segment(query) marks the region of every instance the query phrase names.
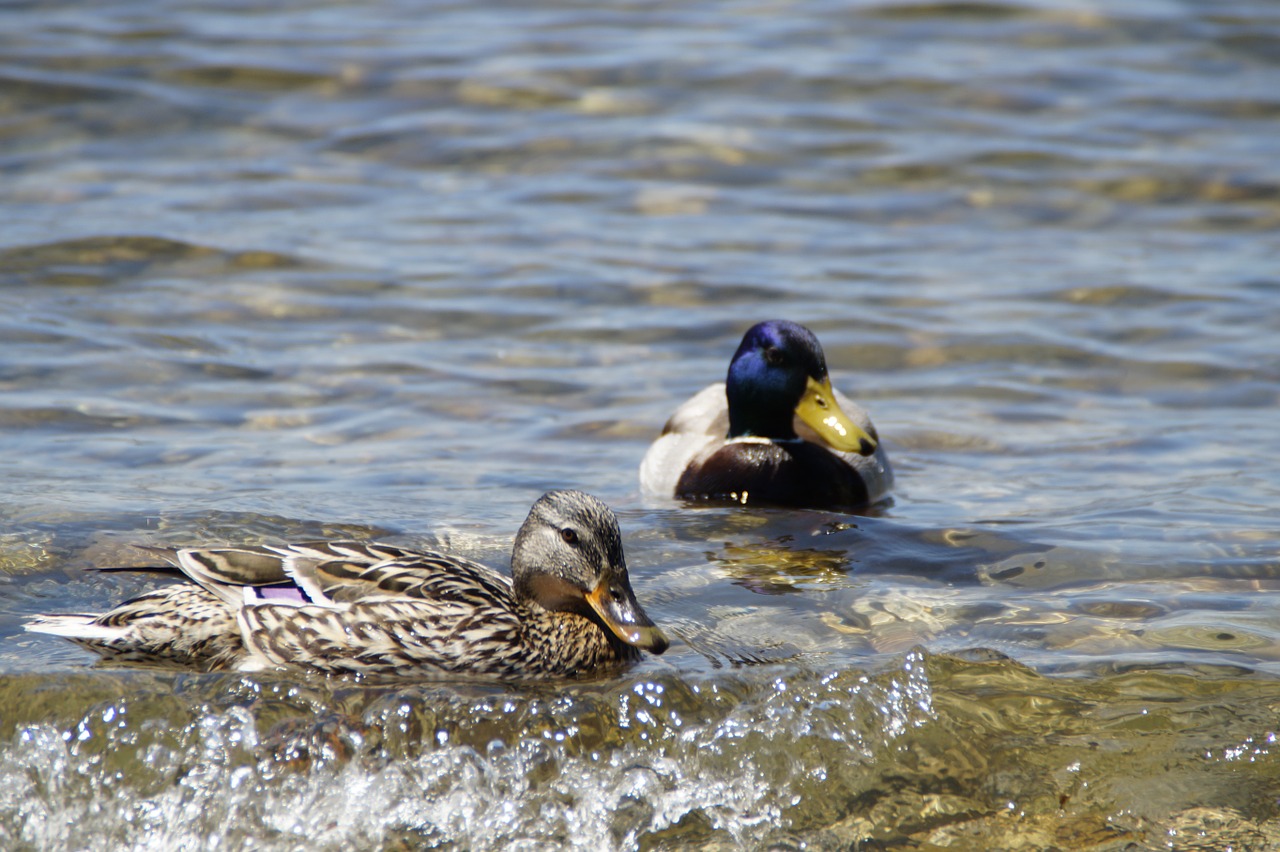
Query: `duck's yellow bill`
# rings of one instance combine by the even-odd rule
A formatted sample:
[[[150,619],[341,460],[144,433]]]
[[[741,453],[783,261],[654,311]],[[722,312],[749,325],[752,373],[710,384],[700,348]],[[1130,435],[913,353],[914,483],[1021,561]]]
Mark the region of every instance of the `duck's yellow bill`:
[[[624,643],[661,655],[670,644],[662,631],[650,620],[633,596],[628,593],[621,596],[615,596],[611,593],[607,582],[601,582],[585,596],[588,603],[608,628]]]
[[[795,410],[797,416],[835,450],[843,452],[855,452],[864,456],[872,454],[877,446],[877,440],[852,421],[841,409],[836,401],[829,378],[819,382],[809,376],[806,390]]]

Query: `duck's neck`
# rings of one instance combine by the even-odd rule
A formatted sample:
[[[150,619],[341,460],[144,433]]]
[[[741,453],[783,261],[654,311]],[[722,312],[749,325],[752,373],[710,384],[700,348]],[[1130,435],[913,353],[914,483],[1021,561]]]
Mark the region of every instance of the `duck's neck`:
[[[779,400],[774,393],[762,392],[758,389],[731,382],[726,389],[729,413],[728,439],[755,437],[778,440],[792,440],[798,438],[793,425],[795,406]]]
[[[526,610],[525,623],[534,626],[533,633],[539,638],[531,645],[546,657],[539,662],[548,672],[571,675],[590,671],[615,663],[637,659],[640,655],[637,649],[622,642],[610,631],[602,625],[594,614],[547,610],[532,600],[522,603]]]

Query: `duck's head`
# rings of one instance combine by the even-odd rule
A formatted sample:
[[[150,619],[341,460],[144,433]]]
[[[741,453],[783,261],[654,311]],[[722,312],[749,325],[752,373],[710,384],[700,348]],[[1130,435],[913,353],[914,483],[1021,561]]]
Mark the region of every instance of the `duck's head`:
[[[793,419],[797,416],[835,450],[869,455],[876,450],[877,440],[856,424],[840,409],[831,386],[822,349],[815,335],[805,327],[789,321],[775,320],[757,324],[747,331],[729,366],[726,385],[730,421],[729,438],[756,437],[784,440],[796,438]]]
[[[638,604],[630,584],[617,520],[611,509],[599,499],[580,491],[551,491],[537,500],[516,536],[511,563],[516,597],[533,601],[548,610],[593,615],[622,643],[660,654],[668,648],[668,640]]]

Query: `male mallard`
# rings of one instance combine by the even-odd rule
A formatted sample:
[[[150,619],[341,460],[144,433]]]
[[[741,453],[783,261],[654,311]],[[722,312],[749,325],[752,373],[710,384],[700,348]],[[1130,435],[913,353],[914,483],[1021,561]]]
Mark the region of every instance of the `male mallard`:
[[[166,660],[217,669],[255,670],[278,665],[298,665],[333,673],[353,672],[418,676],[460,673],[505,677],[573,675],[639,657],[638,647],[660,655],[669,644],[635,599],[629,580],[616,516],[602,501],[579,491],[552,491],[536,501],[514,540],[511,579],[481,564],[453,555],[347,541],[278,546],[171,550],[155,548],[190,581],[146,593],[100,615],[44,615],[26,624],[28,630],[63,636],[108,657],[138,660]]]
[[[644,492],[663,497],[730,499],[744,504],[756,502],[822,508],[861,506],[880,498],[892,484],[891,468],[868,415],[845,396],[832,389],[821,345],[810,330],[793,322],[777,320],[756,324],[746,333],[729,366],[726,382],[708,386],[678,408],[642,461],[639,475]]]

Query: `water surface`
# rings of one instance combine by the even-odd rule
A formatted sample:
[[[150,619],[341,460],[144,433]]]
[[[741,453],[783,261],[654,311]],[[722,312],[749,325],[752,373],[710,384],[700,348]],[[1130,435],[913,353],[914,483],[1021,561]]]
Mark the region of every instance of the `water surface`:
[[[0,472],[0,838],[6,848],[733,848],[775,845],[816,848],[1274,848],[1280,835],[1275,708],[1280,702],[1280,429],[1280,262],[1280,13],[1268,2],[976,3],[203,3],[120,1],[96,4],[13,4],[0,10]],[[391,683],[102,667],[69,643],[20,631],[35,612],[101,610],[156,583],[154,578],[82,570],[137,560],[131,545],[274,541],[334,534],[449,547],[500,565],[532,500],[552,487],[584,487],[618,509],[637,594],[678,642],[624,674],[565,685]],[[642,499],[635,469],[676,404],[720,377],[745,327],[774,316],[806,323],[822,340],[836,383],[870,410],[898,471],[892,498],[862,514],[697,507]]]

